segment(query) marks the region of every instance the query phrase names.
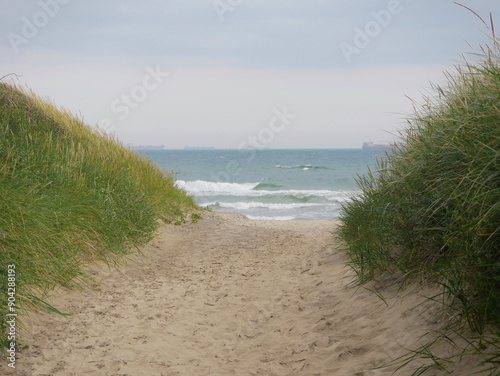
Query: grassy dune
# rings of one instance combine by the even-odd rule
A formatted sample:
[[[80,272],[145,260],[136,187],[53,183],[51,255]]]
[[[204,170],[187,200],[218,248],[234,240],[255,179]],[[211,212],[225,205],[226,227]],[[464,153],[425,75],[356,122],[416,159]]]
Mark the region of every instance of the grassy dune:
[[[361,283],[374,278],[381,272],[399,273],[411,281],[423,277],[444,286],[445,305],[458,319],[441,337],[451,333],[460,336],[462,326],[468,326],[476,339],[467,338],[467,347],[462,354],[469,351],[482,351],[493,375],[500,371],[500,353],[499,338],[500,328],[500,52],[500,46],[495,39],[494,47],[483,49],[482,58],[473,63],[466,62],[458,67],[455,74],[448,74],[448,87],[436,87],[435,98],[427,98],[410,119],[408,128],[402,132],[402,140],[394,151],[379,160],[377,171],[359,178],[358,183],[362,193],[343,207],[340,235],[348,244],[347,256]],[[427,351],[419,355],[430,356]]]
[[[52,309],[43,301],[55,286],[84,286],[89,279],[84,266],[94,259],[112,261],[127,254],[131,249],[151,239],[160,219],[182,221],[186,213],[196,210],[196,205],[186,193],[174,186],[174,177],[143,157],[126,148],[112,136],[96,131],[63,109],[57,108],[54,104],[31,93],[6,84],[0,84],[0,280],[5,282],[0,283],[0,331],[6,334],[7,286],[8,265],[15,265],[17,314],[26,309]]]

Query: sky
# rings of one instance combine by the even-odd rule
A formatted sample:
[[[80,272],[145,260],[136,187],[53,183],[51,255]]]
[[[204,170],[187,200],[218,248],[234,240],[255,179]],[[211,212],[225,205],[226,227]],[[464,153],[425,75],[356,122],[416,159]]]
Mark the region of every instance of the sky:
[[[433,96],[432,84],[446,85],[445,71],[451,72],[466,58],[473,61],[481,46],[490,42],[489,31],[479,18],[468,10],[448,0],[150,0],[141,1],[120,0],[0,0],[0,76],[16,73],[2,80],[25,87],[69,110],[89,124],[115,134],[123,143],[164,145],[168,148],[182,148],[187,145],[223,148],[359,148],[364,141],[393,142],[424,96]],[[496,0],[464,0],[460,3],[471,8],[489,24],[490,11],[494,20],[500,19],[500,2]]]

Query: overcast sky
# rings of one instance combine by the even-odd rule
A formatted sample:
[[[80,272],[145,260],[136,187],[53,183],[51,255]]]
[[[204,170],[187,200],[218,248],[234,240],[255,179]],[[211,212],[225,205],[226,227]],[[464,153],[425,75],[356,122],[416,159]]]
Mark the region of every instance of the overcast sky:
[[[144,1],[50,0],[0,0],[0,76],[11,73],[20,75],[17,82],[69,109],[93,126],[99,124],[128,144],[164,144],[169,148],[212,145],[218,148],[259,147],[282,148],[355,148],[365,141],[391,141],[396,131],[405,126],[405,119],[413,111],[409,97],[420,103],[432,83],[444,82],[444,72],[463,60],[461,56],[488,42],[487,28],[472,13],[448,0],[151,0]],[[488,22],[490,11],[496,20],[500,19],[500,2],[496,0],[463,0],[462,4],[471,7]]]

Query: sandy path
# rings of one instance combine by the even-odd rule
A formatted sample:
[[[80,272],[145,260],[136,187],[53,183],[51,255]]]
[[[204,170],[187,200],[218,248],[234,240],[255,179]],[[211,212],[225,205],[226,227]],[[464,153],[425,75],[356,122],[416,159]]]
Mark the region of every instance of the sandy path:
[[[435,304],[427,302],[408,289],[403,300],[396,286],[379,286],[389,305],[365,289],[349,289],[345,287],[350,278],[339,255],[335,254],[332,233],[336,223],[329,221],[292,221],[288,222],[252,221],[236,214],[206,213],[199,223],[180,226],[166,225],[156,240],[143,249],[144,256],[117,269],[96,270],[96,279],[101,282],[95,292],[68,292],[55,300],[56,307],[75,316],[71,319],[45,314],[39,315],[29,339],[31,348],[18,354],[16,375],[187,375],[390,375],[394,369],[369,370],[405,352],[402,347],[415,347],[421,334],[439,326],[441,317]],[[3,363],[0,371],[10,373]]]

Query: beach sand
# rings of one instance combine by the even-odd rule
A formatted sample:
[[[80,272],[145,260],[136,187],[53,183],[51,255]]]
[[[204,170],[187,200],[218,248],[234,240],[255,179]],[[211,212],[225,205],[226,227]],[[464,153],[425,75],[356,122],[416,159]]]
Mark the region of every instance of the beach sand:
[[[105,375],[365,375],[391,375],[396,368],[372,369],[406,353],[405,349],[415,348],[423,341],[419,338],[427,332],[442,327],[445,318],[438,303],[426,300],[421,294],[432,294],[437,291],[413,286],[400,291],[395,280],[387,279],[358,288],[347,288],[353,277],[341,254],[335,251],[336,241],[332,233],[336,225],[334,221],[252,221],[238,214],[222,213],[203,213],[204,219],[194,224],[164,225],[155,239],[142,249],[143,255],[118,267],[93,266],[98,285],[94,291],[57,291],[52,301],[57,308],[74,316],[68,319],[54,314],[42,313],[33,318],[29,334],[24,334],[29,349],[18,352],[15,374],[2,363],[0,373],[32,376]],[[385,302],[370,290],[375,288],[383,295]],[[397,374],[411,375],[409,367]],[[457,370],[453,375],[467,374]]]

